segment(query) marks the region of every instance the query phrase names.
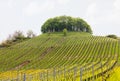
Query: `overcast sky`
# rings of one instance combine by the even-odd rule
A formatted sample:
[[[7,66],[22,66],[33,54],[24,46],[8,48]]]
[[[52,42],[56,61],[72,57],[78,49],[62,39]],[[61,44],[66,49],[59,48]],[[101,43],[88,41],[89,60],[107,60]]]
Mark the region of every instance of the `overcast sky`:
[[[119,36],[120,36],[120,0],[0,0],[0,41],[4,40],[8,35],[13,33],[16,30],[20,30],[24,32],[26,32],[29,30],[33,30],[38,36],[41,32],[40,29],[42,24],[49,18],[57,16],[65,15],[82,18],[87,21],[90,25],[93,31],[93,34],[96,35],[100,35],[115,34]]]

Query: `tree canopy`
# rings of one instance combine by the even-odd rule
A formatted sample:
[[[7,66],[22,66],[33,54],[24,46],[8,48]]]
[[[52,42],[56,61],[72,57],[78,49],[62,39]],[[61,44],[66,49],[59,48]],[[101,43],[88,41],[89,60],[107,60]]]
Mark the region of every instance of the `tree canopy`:
[[[62,32],[65,27],[68,31],[76,31],[83,32],[87,32],[92,34],[92,32],[91,28],[89,24],[87,24],[87,22],[80,18],[75,18],[68,16],[58,16],[60,17],[51,18],[46,21],[42,26],[41,30],[43,33],[50,32]]]

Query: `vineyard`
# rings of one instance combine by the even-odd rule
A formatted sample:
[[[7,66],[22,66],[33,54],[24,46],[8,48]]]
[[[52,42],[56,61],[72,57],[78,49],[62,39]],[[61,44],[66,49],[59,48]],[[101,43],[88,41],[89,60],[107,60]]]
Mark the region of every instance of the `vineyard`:
[[[22,42],[12,46],[4,48],[0,48],[0,81],[106,81],[110,81],[111,76],[113,72],[112,72],[116,66],[118,62],[119,52],[119,41],[115,39],[105,37],[101,36],[92,36],[91,34],[85,33],[73,32],[69,32],[67,36],[63,36],[63,34],[61,33],[54,33],[49,35],[46,33],[34,38],[27,41]]]

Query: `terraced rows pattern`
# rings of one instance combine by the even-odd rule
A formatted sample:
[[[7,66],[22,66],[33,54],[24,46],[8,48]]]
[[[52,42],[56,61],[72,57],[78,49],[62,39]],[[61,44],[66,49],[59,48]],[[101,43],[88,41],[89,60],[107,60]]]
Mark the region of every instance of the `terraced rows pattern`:
[[[14,80],[18,79],[22,81],[24,76],[27,76],[25,77],[27,81],[74,81],[91,80],[95,79],[98,80],[102,78],[106,79],[108,77],[110,70],[115,67],[116,62],[117,63],[119,52],[119,44],[118,40],[100,36],[93,36],[89,34],[85,33],[70,33],[65,37],[60,33],[58,34],[51,34],[49,37],[48,34],[44,34],[35,38],[32,39],[15,45],[7,48],[1,48],[0,51],[0,80],[5,79],[3,80],[11,79],[9,80]],[[104,77],[102,76],[105,75]]]

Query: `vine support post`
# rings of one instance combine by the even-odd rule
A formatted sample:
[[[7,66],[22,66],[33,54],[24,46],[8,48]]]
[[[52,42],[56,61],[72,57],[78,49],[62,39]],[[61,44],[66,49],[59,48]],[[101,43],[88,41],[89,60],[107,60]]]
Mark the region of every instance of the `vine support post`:
[[[81,66],[80,71],[80,81],[82,81],[82,75],[83,71],[82,73],[83,69]]]

